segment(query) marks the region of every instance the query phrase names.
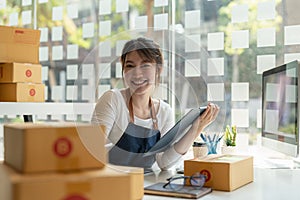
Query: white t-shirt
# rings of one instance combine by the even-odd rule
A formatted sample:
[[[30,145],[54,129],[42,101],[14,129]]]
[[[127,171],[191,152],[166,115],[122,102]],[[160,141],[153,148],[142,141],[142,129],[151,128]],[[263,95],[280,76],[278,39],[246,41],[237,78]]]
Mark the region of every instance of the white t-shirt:
[[[97,102],[92,118],[92,124],[105,125],[105,131],[107,136],[108,142],[115,144],[119,140],[126,129],[128,125],[130,120],[129,111],[127,107],[126,103],[119,89],[113,89],[106,92],[101,96]],[[157,122],[158,128],[161,134],[161,138],[174,124],[174,117],[170,105],[159,99],[159,107],[156,112]],[[169,168],[173,166],[180,159],[182,155],[176,152],[173,146],[172,146],[164,152],[156,154],[156,160],[159,167],[164,170]],[[148,128],[153,128],[152,118],[146,119],[141,119],[135,116],[134,117],[134,124]]]

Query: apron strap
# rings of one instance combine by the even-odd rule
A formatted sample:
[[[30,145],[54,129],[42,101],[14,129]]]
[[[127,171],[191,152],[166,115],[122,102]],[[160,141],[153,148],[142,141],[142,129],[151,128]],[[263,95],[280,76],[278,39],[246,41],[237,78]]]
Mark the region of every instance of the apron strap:
[[[152,120],[153,124],[153,128],[156,130],[158,130],[157,120],[156,115],[155,108],[152,100],[150,96],[149,99],[149,103],[150,113]],[[129,102],[128,106],[129,110],[130,120],[131,123],[134,123],[134,115],[132,101],[132,95],[131,97],[130,93],[128,89],[127,92],[128,90],[127,95],[129,98]]]
[[[152,97],[149,97],[149,101],[150,113],[152,120],[154,129],[157,130],[158,130],[157,119],[155,109],[155,107],[151,98]]]

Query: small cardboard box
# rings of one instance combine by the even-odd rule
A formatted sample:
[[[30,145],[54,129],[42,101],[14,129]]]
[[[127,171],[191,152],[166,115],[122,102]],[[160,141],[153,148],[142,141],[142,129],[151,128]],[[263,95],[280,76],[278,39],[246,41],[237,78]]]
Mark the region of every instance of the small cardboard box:
[[[132,179],[130,183],[131,185],[131,193],[134,200],[138,200],[143,198],[144,192],[144,169],[142,168],[137,167],[121,166],[109,164],[106,166],[114,170],[124,173],[126,173],[130,174],[131,178]]]
[[[190,176],[198,172],[207,176],[207,180],[206,181],[205,186],[210,187],[215,190],[232,191],[240,187],[253,181],[253,157],[249,156],[231,155],[223,155],[219,156],[208,157],[205,159],[200,159],[184,160],[184,175]]]
[[[122,200],[133,200],[132,192],[133,190],[131,182],[131,176],[127,173],[119,172],[108,167],[98,170],[87,170],[65,173],[46,173],[24,174],[17,173],[15,170],[0,162],[0,199],[7,200],[76,200],[94,200],[98,199],[113,200],[121,199]]]
[[[41,74],[42,74],[41,70],[42,68],[40,64],[36,64],[16,63],[0,63],[0,83],[4,83],[4,82],[8,83],[19,82],[42,83],[42,81]]]
[[[0,101],[3,102],[44,102],[45,100],[45,86],[44,84],[32,83],[0,83]]]
[[[106,162],[106,150],[104,146],[104,134],[101,133],[102,129],[98,126],[88,124],[64,123],[18,123],[13,124],[4,124],[4,162],[20,172],[25,173],[56,171],[79,170],[97,168],[103,168]]]
[[[40,35],[40,30],[37,30],[22,28],[4,26],[0,26],[0,63],[7,62],[32,63],[37,64],[39,63],[39,55]]]

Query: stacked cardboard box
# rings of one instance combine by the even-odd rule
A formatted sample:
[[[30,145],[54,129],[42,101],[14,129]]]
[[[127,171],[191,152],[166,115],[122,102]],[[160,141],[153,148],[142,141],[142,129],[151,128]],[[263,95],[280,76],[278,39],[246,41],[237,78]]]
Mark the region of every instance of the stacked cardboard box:
[[[41,72],[41,66],[39,63],[39,53],[40,35],[40,31],[36,30],[14,27],[0,26],[0,97],[0,101],[15,102],[44,102],[45,100],[44,93],[45,87],[42,83]]]
[[[11,200],[29,200],[80,199],[85,200],[108,199],[137,200],[143,198],[144,189],[143,188],[144,176],[142,168],[126,167],[106,164],[106,151],[104,145],[104,136],[103,131],[100,127],[86,124],[75,124],[71,123],[63,124],[52,123],[42,124],[26,123],[24,124],[8,124],[4,125],[4,145],[5,149],[4,158],[4,163],[0,163],[0,199]]]
[[[249,183],[253,181],[253,156],[233,155],[213,155],[205,158],[197,158],[189,160],[184,160],[184,175],[191,176],[196,173],[200,173],[206,175],[207,178],[204,186],[210,187],[215,190],[232,191]]]

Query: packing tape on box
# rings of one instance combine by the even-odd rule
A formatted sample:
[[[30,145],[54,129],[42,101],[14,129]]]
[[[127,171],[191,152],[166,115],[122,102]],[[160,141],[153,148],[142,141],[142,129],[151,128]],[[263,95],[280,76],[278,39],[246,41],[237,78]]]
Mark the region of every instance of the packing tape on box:
[[[58,169],[63,169],[67,166],[65,165],[72,166],[72,168],[76,168],[80,166],[79,163],[79,157],[75,155],[76,156],[69,157],[71,156],[74,149],[74,142],[76,136],[70,135],[66,136],[61,134],[61,132],[59,131],[55,131],[56,133],[57,139],[54,141],[53,146],[53,151],[54,155],[58,158],[57,161],[56,165]],[[68,161],[67,163],[65,159],[69,160]]]
[[[79,160],[80,160],[78,156],[74,156],[76,157],[61,158],[57,159],[57,161],[56,165],[57,169],[61,169],[63,170],[67,168],[77,169],[80,168],[80,164]]]
[[[222,155],[216,154],[208,154],[208,155],[201,157],[200,161],[201,160],[204,160],[202,161],[208,160],[212,160],[217,158],[222,157]]]
[[[90,199],[84,196],[84,195],[88,193],[92,190],[92,187],[90,182],[84,182],[80,181],[82,182],[70,182],[66,183],[65,189],[66,191],[67,196],[63,198],[64,200],[79,199]]]

